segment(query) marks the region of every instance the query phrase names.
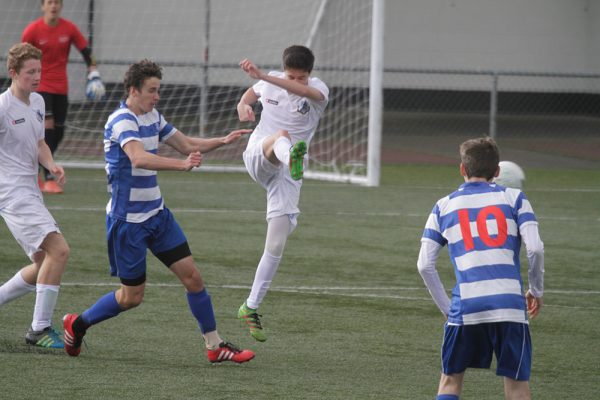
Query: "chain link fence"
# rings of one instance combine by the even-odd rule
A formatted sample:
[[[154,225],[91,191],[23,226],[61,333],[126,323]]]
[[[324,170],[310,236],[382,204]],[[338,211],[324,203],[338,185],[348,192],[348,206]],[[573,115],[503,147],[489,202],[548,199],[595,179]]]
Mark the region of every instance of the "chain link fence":
[[[384,119],[382,161],[386,163],[425,163],[456,164],[459,144],[465,139],[486,135],[494,137],[500,145],[502,158],[514,161],[526,167],[591,169],[600,168],[600,74],[537,73],[512,71],[508,72],[468,70],[398,69],[385,69],[384,90]]]

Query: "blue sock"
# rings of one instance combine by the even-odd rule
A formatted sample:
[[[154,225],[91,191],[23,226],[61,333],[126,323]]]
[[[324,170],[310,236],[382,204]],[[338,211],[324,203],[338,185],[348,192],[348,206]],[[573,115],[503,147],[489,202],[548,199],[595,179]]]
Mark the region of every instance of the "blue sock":
[[[204,289],[197,293],[187,293],[188,304],[192,313],[197,320],[202,334],[216,330],[216,322],[212,305],[211,298],[206,289]]]
[[[449,394],[438,394],[436,398],[436,400],[459,400],[459,395]]]
[[[115,292],[111,292],[98,299],[96,303],[82,313],[81,317],[83,321],[88,327],[96,324],[110,318],[114,317],[123,311],[117,302]]]

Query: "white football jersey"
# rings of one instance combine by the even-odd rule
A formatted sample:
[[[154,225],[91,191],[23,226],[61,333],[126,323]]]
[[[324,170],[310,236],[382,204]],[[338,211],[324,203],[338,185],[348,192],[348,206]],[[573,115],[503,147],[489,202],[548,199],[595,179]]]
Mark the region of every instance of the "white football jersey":
[[[329,89],[319,78],[309,77],[308,85],[317,89],[323,94],[324,100],[316,101],[290,93],[286,90],[267,82],[261,80],[254,85],[253,89],[263,107],[259,123],[252,134],[248,143],[249,147],[264,137],[269,136],[281,129],[288,131],[292,139],[292,144],[302,139],[309,145],[328,102]],[[272,70],[269,75],[284,79],[285,73]]]
[[[0,204],[6,201],[23,185],[29,187],[31,182],[37,183],[35,177],[38,173],[39,166],[38,159],[38,142],[44,139],[44,115],[45,107],[43,98],[38,93],[31,93],[29,98],[30,104],[26,104],[14,96],[9,88],[0,95]]]

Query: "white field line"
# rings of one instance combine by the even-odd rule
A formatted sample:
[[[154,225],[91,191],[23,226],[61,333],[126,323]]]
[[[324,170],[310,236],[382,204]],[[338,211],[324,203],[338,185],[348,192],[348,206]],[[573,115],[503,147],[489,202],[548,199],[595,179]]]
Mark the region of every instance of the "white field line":
[[[401,217],[421,218],[426,219],[429,214],[397,212],[353,212],[340,211],[336,212],[310,212],[311,215],[327,215],[350,216],[392,217]],[[265,214],[265,210],[233,209],[219,209],[197,208],[170,208],[171,212],[180,213],[207,214],[232,214],[236,213],[243,214]],[[55,205],[46,207],[51,211],[89,212],[106,212],[105,207],[68,207]],[[538,220],[571,221],[584,221],[588,222],[590,218],[583,218],[547,216],[538,216]]]
[[[426,291],[425,287],[404,287],[400,286],[392,287],[360,287],[342,286],[338,287],[320,286],[281,286],[269,288],[272,292],[305,294],[330,296],[362,298],[388,299],[427,302],[432,302],[431,298],[427,296],[412,296],[376,293],[383,291],[406,291],[410,292],[419,291]],[[559,294],[563,295],[567,294],[576,295],[600,295],[600,291],[586,290],[546,290],[545,293]],[[64,282],[60,285],[67,286],[104,287],[118,287],[119,283],[97,282],[93,283],[73,282]],[[592,310],[600,310],[600,307],[556,305],[549,304],[545,303],[543,307]],[[210,285],[211,288],[246,290],[250,290],[252,286],[246,285]],[[181,288],[181,284],[171,283],[148,283],[147,281],[146,286],[149,287]],[[346,293],[353,290],[356,293]]]
[[[600,193],[600,188],[533,188],[529,189],[525,188],[525,193],[534,192],[548,192],[552,193],[559,192],[598,193]],[[457,187],[449,186],[402,186],[403,189],[416,190],[445,190],[449,192],[455,190]],[[253,181],[241,182],[232,182],[205,181],[198,183],[202,185],[246,185],[253,186],[257,184]],[[184,180],[171,179],[160,182],[160,186],[185,184],[191,182],[188,180]],[[106,178],[94,178],[90,179],[82,178],[72,178],[68,181],[79,182],[99,182],[106,183]],[[328,181],[327,186],[345,187],[351,189],[357,187],[346,183],[329,183]],[[302,184],[304,186],[319,186],[325,183],[308,181]]]

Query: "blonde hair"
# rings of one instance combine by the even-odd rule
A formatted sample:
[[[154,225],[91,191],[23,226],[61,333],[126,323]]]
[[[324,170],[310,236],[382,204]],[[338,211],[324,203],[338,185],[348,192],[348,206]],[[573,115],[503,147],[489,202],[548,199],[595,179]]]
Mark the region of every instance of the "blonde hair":
[[[8,53],[7,62],[7,66],[8,70],[13,70],[18,74],[26,60],[32,59],[41,60],[42,56],[42,51],[28,43],[18,43],[11,47]]]

